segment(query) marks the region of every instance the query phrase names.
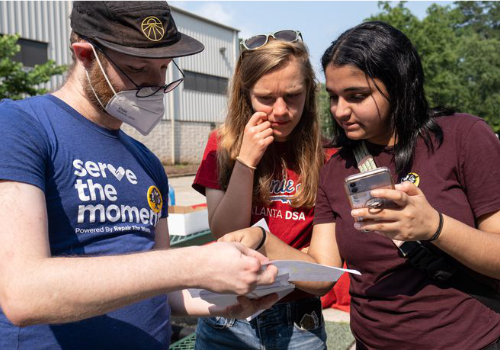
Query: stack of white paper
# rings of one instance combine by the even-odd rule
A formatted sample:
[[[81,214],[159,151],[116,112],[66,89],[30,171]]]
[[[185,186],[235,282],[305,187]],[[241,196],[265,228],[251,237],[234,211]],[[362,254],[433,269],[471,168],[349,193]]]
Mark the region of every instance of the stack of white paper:
[[[333,282],[337,281],[344,272],[360,275],[360,271],[333,267],[303,261],[285,260],[276,260],[268,263],[278,267],[278,275],[275,282],[269,285],[260,285],[252,292],[245,295],[248,299],[253,299],[265,296],[273,293],[277,293],[280,299],[287,295],[295,288],[294,281],[328,281]],[[193,298],[198,297],[210,303],[223,307],[237,304],[237,294],[221,294],[201,289],[190,289],[189,291]],[[268,230],[267,224],[262,220],[257,223],[253,226],[261,226]],[[255,317],[261,311],[251,317]]]
[[[294,285],[288,282],[288,276],[283,275],[278,277],[274,283],[269,285],[263,285],[259,286],[252,292],[245,295],[250,299],[256,299],[273,293],[277,293],[280,295],[284,292],[283,296],[294,290]],[[190,294],[194,297],[198,297],[210,303],[224,307],[237,304],[238,303],[236,294],[221,294],[202,289],[189,289]]]
[[[359,271],[326,266],[302,261],[284,260],[277,260],[269,263],[278,268],[278,275],[275,282],[269,285],[260,285],[252,292],[244,295],[250,299],[255,299],[273,293],[293,290],[296,286],[290,282],[297,281],[337,281],[344,272],[352,273],[360,275]],[[221,294],[212,292],[207,290],[195,289],[190,289],[189,291],[193,297],[198,297],[216,305],[225,306],[233,305],[237,303],[237,295],[233,294]]]

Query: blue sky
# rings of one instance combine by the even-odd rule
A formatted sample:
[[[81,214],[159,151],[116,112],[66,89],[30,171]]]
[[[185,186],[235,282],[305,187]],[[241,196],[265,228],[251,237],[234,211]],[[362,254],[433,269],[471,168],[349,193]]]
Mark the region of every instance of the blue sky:
[[[167,1],[172,5],[204,17],[235,28],[240,30],[239,37],[246,38],[256,34],[262,34],[284,29],[293,29],[300,30],[310,51],[312,62],[316,70],[318,79],[324,81],[321,71],[319,62],[322,54],[334,38],[347,29],[362,22],[365,18],[380,12],[377,1]],[[453,2],[435,1],[410,1],[405,4],[419,18],[425,17],[427,8],[433,3],[441,5],[451,5]]]

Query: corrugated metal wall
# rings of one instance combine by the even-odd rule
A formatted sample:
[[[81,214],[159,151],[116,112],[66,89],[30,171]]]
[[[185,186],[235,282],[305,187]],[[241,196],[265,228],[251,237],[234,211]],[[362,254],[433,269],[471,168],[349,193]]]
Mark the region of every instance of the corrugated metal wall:
[[[180,58],[177,61],[183,69],[230,79],[233,73],[236,64],[237,36],[237,31],[226,28],[207,22],[192,17],[174,9],[173,14],[179,30],[184,33],[195,38],[200,41],[205,45],[205,50],[200,54],[188,57]],[[182,121],[213,122],[223,122],[227,105],[227,96],[218,94],[201,92],[190,90],[184,90],[182,85],[180,94],[178,94],[180,103],[179,114],[176,114],[176,119]]]
[[[71,60],[69,49],[69,38],[70,30],[69,21],[72,5],[70,1],[0,1],[0,34],[19,34],[22,38],[34,40],[48,43],[48,58],[57,62],[57,64],[69,64]],[[63,83],[63,76],[53,77],[49,84],[45,84],[47,89],[54,89]]]
[[[70,64],[69,37],[71,30],[69,21],[72,5],[71,1],[0,1],[0,34],[19,34],[22,38],[34,40],[48,43],[48,58],[54,60],[59,64]],[[230,78],[234,70],[237,51],[237,31],[232,29],[211,23],[174,8],[172,11],[179,30],[203,42],[206,48],[201,54],[189,57],[176,59],[181,68],[200,73]],[[167,97],[166,119],[170,120],[173,114],[176,121],[213,122],[219,123],[224,120],[227,101],[226,96],[183,89],[183,85]],[[59,76],[52,79],[46,86],[50,91],[63,83],[63,77]],[[177,78],[177,74],[172,70],[169,79]],[[219,50],[225,48],[224,54]]]

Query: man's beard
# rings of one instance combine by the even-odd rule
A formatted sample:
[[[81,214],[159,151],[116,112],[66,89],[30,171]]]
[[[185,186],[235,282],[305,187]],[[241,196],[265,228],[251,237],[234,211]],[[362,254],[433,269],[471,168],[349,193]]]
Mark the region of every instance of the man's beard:
[[[90,80],[86,79],[84,81],[84,90],[87,97],[92,104],[96,109],[104,110],[110,100],[114,95],[113,91],[110,88],[96,60],[94,60],[91,67],[88,72]],[[105,70],[108,65],[107,63],[101,59]],[[117,90],[115,86],[112,87],[116,90]],[[94,92],[92,89],[93,86]]]

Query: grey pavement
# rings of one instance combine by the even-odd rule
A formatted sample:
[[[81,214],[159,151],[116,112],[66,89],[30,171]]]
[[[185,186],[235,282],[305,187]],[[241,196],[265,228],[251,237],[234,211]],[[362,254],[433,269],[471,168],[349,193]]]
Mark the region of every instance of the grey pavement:
[[[344,322],[349,323],[350,321],[350,314],[346,312],[339,310],[331,308],[323,310],[323,314],[325,321],[338,322]]]
[[[322,310],[325,321],[330,322],[334,322],[349,323],[350,321],[350,314],[346,312],[339,310],[331,308],[327,309]],[[354,350],[356,349],[356,345],[353,339],[351,343],[351,344],[348,348],[348,350]],[[346,338],[346,334],[349,333],[349,330],[345,330],[345,334],[342,336]],[[348,338],[352,339],[352,335],[349,335]]]
[[[194,176],[185,176],[181,177],[177,177],[169,178],[169,184],[173,187],[175,194],[176,205],[185,206],[189,206],[199,204],[206,203],[205,197],[193,189],[191,186],[194,180]]]

